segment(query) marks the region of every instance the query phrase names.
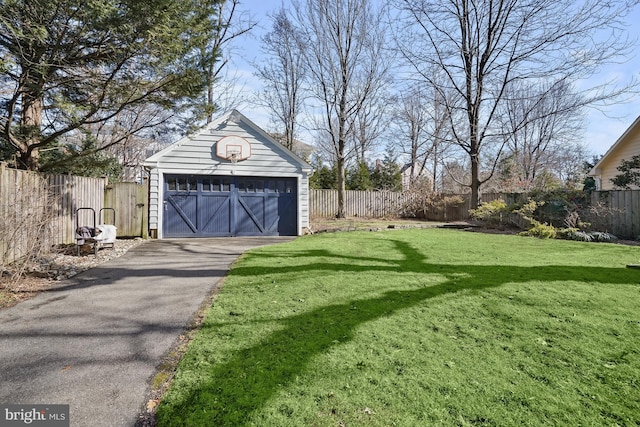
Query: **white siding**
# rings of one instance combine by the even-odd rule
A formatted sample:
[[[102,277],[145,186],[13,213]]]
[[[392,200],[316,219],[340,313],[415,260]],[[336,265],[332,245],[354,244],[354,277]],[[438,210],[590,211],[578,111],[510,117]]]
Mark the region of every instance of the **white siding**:
[[[298,205],[299,214],[300,228],[309,228],[309,181],[308,176],[309,175],[305,174],[300,177],[298,187],[299,185],[299,195],[298,199],[299,207]],[[299,234],[302,232],[299,230]]]
[[[149,197],[149,228],[152,230],[159,230],[159,206],[161,205],[159,192],[162,184],[160,180],[160,174],[158,169],[155,168],[151,170],[150,176]]]
[[[151,168],[149,228],[158,230],[158,237],[161,237],[162,211],[162,188],[165,174],[216,175],[226,175],[272,177],[298,177],[298,204],[299,232],[309,224],[309,203],[308,176],[311,172],[311,167],[294,154],[272,139],[263,131],[245,117],[235,111],[203,129],[193,136],[185,138],[147,159],[144,166]],[[251,144],[251,157],[234,165],[229,161],[217,157],[215,143],[226,136],[238,136],[246,139]]]
[[[234,174],[241,176],[297,176],[302,173],[301,165],[281,146],[266,141],[247,124],[230,122],[220,129],[210,131],[206,129],[194,137],[187,139],[183,143],[161,157],[156,165],[166,173],[176,173],[228,175]],[[215,143],[224,137],[231,135],[241,136],[251,143],[251,158],[238,162],[235,166],[229,161],[217,158],[215,154]]]

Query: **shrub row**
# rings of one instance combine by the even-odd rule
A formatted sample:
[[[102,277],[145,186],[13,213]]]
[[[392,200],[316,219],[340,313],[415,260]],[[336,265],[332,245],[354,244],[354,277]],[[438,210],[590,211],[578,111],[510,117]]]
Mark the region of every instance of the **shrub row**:
[[[520,235],[531,236],[542,238],[556,238],[592,242],[611,242],[617,240],[616,236],[605,231],[597,230],[599,219],[604,215],[588,205],[585,193],[576,191],[556,192],[537,192],[531,193],[525,202],[508,205],[504,200],[498,199],[491,202],[481,204],[478,208],[470,211],[471,218],[492,227],[515,227],[521,230]],[[586,217],[594,221],[583,221],[581,217]]]

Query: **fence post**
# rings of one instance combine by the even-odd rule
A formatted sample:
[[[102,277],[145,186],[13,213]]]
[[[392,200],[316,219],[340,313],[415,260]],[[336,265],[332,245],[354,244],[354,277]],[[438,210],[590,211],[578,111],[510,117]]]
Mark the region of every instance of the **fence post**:
[[[79,205],[101,208],[104,195],[104,180],[100,179],[67,175],[50,175],[10,168],[4,163],[0,161],[0,228],[0,256],[2,262],[19,259],[27,253],[36,241],[44,247],[67,243],[75,243],[74,213]]]

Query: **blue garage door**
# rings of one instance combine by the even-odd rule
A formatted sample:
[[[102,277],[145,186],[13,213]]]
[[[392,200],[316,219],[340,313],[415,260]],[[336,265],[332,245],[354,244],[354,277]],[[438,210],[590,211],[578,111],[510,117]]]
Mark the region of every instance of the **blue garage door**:
[[[295,178],[277,178],[233,177],[169,175],[165,177],[163,231],[164,237],[205,237],[228,236],[260,236],[297,235],[297,194]]]

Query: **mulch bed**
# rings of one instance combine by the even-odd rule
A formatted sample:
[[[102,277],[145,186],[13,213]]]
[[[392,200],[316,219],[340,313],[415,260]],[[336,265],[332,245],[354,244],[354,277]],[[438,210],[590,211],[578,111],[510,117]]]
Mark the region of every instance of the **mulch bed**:
[[[97,256],[89,245],[82,246],[79,257],[77,245],[60,245],[48,253],[38,255],[8,266],[4,266],[4,270],[0,270],[0,308],[6,308],[17,304],[32,297],[40,292],[48,290],[58,282],[68,279],[85,270],[95,267],[124,254],[130,249],[143,242],[142,238],[134,239],[120,239],[116,240],[115,248],[104,248],[99,250]]]

